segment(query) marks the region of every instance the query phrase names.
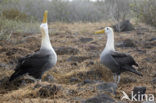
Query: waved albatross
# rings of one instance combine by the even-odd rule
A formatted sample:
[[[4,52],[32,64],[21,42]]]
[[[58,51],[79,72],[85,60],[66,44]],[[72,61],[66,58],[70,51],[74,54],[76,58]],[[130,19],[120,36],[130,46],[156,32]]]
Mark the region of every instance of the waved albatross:
[[[107,37],[107,40],[106,45],[103,51],[100,56],[100,62],[110,69],[113,73],[114,79],[114,81],[118,84],[120,80],[120,74],[123,72],[127,71],[132,72],[140,76],[143,76],[140,72],[136,71],[136,69],[132,66],[137,66],[138,68],[138,65],[132,57],[128,54],[122,53],[118,53],[120,52],[115,51],[114,44],[114,33],[112,28],[108,27],[107,26],[104,30],[100,30],[94,33],[98,34],[102,34],[106,33]]]
[[[41,25],[40,26],[41,33],[42,35],[41,47],[38,51],[33,54],[31,54],[19,59],[18,62],[17,67],[16,65],[15,71],[11,76],[9,80],[10,81],[12,81],[20,76],[25,75],[23,74],[27,74],[33,77],[38,80],[41,80],[41,78],[44,72],[48,70],[54,66],[56,64],[57,60],[57,56],[50,42],[48,31],[47,17],[48,11],[45,11],[44,14],[43,21]]]

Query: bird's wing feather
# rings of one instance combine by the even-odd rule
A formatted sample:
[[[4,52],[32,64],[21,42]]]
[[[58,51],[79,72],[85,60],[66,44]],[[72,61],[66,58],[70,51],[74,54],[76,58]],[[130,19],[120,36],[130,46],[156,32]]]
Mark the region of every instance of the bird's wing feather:
[[[113,51],[111,54],[111,55],[116,62],[120,65],[122,66],[127,65],[131,66],[134,65],[138,66],[138,65],[132,57],[133,56],[131,56],[128,54],[116,52]]]
[[[46,54],[35,53],[34,54],[28,55],[18,60],[18,63],[16,69],[20,69],[29,68],[41,67],[45,65],[43,64],[46,64],[48,59],[46,59],[50,56],[48,54],[44,55]]]

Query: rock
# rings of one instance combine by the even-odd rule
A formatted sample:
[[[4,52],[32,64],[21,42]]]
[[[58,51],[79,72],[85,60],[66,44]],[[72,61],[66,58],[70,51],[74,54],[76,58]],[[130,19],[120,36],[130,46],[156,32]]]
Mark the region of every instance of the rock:
[[[98,45],[90,44],[88,46],[87,44],[86,50],[93,51],[95,51],[99,49],[97,46]]]
[[[149,40],[150,41],[156,41],[156,37],[154,37]]]
[[[68,58],[67,61],[70,62],[82,62],[87,59],[89,59],[89,57],[83,56],[72,56]]]
[[[136,47],[135,43],[130,39],[127,39],[122,42],[116,44],[117,47]]]
[[[71,89],[67,91],[67,94],[72,96],[78,93],[76,90],[73,90]]]
[[[156,84],[156,76],[154,79],[153,77],[152,84]]]
[[[117,84],[115,83],[101,83],[96,86],[97,90],[102,91],[106,91],[112,93],[116,94],[115,93],[117,88]]]
[[[48,76],[47,74],[44,78],[44,81],[52,82],[56,81],[55,80],[53,76],[48,74]]]
[[[142,95],[146,93],[146,87],[134,87],[133,91],[133,95],[137,95],[136,96],[137,99],[141,100],[141,96],[140,99],[139,99],[138,95]]]
[[[67,47],[58,47],[60,48],[55,48],[56,53],[59,55],[66,55],[64,54],[70,55],[68,54],[72,55],[70,54],[74,55],[79,53],[79,50],[77,48]]]
[[[0,63],[0,67],[5,68],[9,68],[9,65],[4,63]]]
[[[119,42],[114,45],[117,47],[124,47],[124,46],[123,42]]]
[[[44,98],[47,97],[53,96],[57,94],[59,90],[59,89],[60,88],[55,85],[45,85],[47,86],[43,86],[38,92],[39,96]]]
[[[146,52],[146,50],[137,49],[136,51],[140,54],[145,54]]]
[[[90,62],[86,63],[86,66],[94,65],[94,61],[88,61]]]
[[[79,82],[80,80],[79,79],[75,77],[71,77],[70,82]]]
[[[125,78],[121,78],[120,82],[125,84],[130,83],[134,83],[138,81],[134,78],[130,77],[123,77]]]
[[[123,21],[115,25],[113,25],[113,28],[115,32],[119,32],[130,31],[134,30],[134,28],[132,24],[131,24],[129,20],[124,20],[126,21]]]
[[[74,66],[78,66],[77,62],[72,62],[71,65]]]
[[[34,87],[34,89],[42,87],[43,86],[39,83],[37,83]]]
[[[83,102],[81,103],[115,103],[115,100],[114,100],[110,97],[109,96],[104,94],[100,94],[100,95],[90,98]]]
[[[81,37],[80,40],[80,42],[85,43],[89,42],[93,40],[93,38],[85,38]]]
[[[153,41],[149,42],[144,42],[143,46],[144,44],[144,48],[150,48],[148,49],[155,47],[156,45],[156,41]]]
[[[156,77],[156,71],[153,76],[154,77]]]
[[[153,59],[149,57],[143,59],[146,60],[144,61],[151,62],[152,64],[153,60]]]
[[[95,80],[91,80],[87,79],[83,81],[83,84],[92,84],[97,82]]]

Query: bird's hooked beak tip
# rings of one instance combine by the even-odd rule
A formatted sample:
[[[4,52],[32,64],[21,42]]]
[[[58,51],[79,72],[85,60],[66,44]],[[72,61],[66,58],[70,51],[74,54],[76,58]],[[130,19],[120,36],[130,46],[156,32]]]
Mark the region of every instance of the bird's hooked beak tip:
[[[105,32],[105,30],[99,30],[94,33],[96,34],[104,34]]]
[[[48,11],[46,9],[44,12],[43,18],[43,22],[41,23],[47,23],[47,21]]]

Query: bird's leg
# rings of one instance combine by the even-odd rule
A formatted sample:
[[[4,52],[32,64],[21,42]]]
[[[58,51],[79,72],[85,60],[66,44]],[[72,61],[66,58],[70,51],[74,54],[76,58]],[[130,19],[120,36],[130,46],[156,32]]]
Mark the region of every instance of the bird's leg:
[[[114,72],[113,77],[116,84],[117,81],[117,74],[115,73]]]
[[[118,78],[117,83],[118,85],[120,81],[120,75],[117,75]]]

